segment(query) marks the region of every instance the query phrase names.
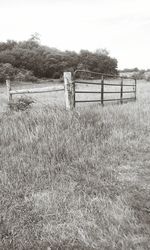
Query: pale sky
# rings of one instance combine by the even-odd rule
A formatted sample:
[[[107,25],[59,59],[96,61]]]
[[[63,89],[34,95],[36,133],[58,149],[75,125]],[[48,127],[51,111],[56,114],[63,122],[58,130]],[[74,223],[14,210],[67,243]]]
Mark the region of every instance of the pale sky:
[[[18,40],[16,41],[29,39],[32,34],[36,32],[40,34],[41,43],[50,47],[55,47],[62,50],[73,50],[78,52],[82,49],[87,49],[91,51],[98,49],[106,48],[110,52],[110,56],[115,57],[118,61],[118,69],[137,67],[141,69],[145,69],[150,68],[150,0],[0,0],[0,41],[6,41],[7,39]]]

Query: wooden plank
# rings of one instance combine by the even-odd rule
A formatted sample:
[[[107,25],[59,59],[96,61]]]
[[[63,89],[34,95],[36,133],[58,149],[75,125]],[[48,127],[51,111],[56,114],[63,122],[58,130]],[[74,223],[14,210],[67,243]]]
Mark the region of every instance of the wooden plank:
[[[89,102],[100,102],[100,100],[76,100],[76,103]],[[121,99],[103,99],[103,102],[108,101],[121,101]],[[125,100],[135,100],[135,98],[133,97],[131,98],[123,98],[122,101]]]
[[[107,99],[103,100],[104,102],[109,101],[121,101],[121,99]],[[135,100],[135,98],[133,97],[129,98],[123,98],[122,101],[127,100]]]
[[[120,84],[114,84],[104,83],[104,85],[111,86],[116,86],[120,87]],[[133,86],[135,85],[133,84],[124,84],[123,86],[129,87],[128,86],[134,87]]]
[[[63,91],[64,89],[64,87],[60,86],[52,86],[50,87],[36,88],[30,89],[14,90],[10,90],[10,94],[25,94],[29,93],[27,94],[34,93],[39,93],[50,92],[59,91]]]
[[[75,80],[74,82],[73,80],[73,83],[78,84],[85,84],[90,85],[88,84],[93,85],[97,85],[101,84],[97,82],[96,84],[96,82],[92,82],[80,81]]]
[[[88,82],[75,80],[75,81],[72,82],[76,84],[81,84],[94,85],[101,85],[102,84],[100,81],[99,83],[95,82]],[[120,87],[120,84],[115,84],[111,83],[113,84],[106,83],[102,83],[104,84],[102,85],[111,86],[116,86]],[[132,84],[124,84],[124,86],[131,86],[132,87],[136,85]]]
[[[108,74],[104,73],[96,72],[85,70],[77,70],[75,71],[73,77],[74,75],[74,80],[76,76],[76,75],[79,71],[81,73],[85,73],[92,74],[102,76],[103,75],[105,77],[110,77],[118,79],[122,78],[120,77],[122,76],[112,74]],[[121,77],[125,79],[135,80],[135,78],[133,77]]]
[[[110,91],[104,92],[106,94],[120,94],[120,91],[115,91],[117,92],[111,91],[113,92]],[[135,93],[135,91],[124,91],[121,93]]]
[[[75,102],[77,103],[88,102],[100,102],[100,100],[76,100]]]
[[[93,74],[97,75],[102,76],[102,75],[108,77],[106,76],[116,78],[120,78],[120,76],[111,74],[107,74],[96,72],[85,70],[76,70],[74,73],[74,79],[75,77],[78,72],[83,73]]]
[[[94,91],[75,91],[75,93],[97,93],[98,94],[102,92]]]

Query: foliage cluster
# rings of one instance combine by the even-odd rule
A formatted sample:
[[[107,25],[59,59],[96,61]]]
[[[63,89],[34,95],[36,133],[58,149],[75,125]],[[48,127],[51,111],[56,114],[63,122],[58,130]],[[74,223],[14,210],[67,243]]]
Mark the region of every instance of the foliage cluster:
[[[11,111],[24,111],[30,108],[31,108],[31,104],[34,103],[33,99],[29,97],[23,97],[23,96],[19,98],[16,100],[12,100],[14,101],[9,102],[9,107]]]
[[[91,52],[87,50],[81,50],[79,54],[73,51],[67,51],[63,52],[55,48],[50,48],[46,46],[41,45],[39,41],[35,38],[31,38],[30,40],[18,42],[9,40],[6,42],[0,42],[0,82],[4,81],[4,78],[8,75],[13,78],[16,77],[20,79],[28,80],[28,78],[26,74],[30,76],[29,81],[37,79],[33,77],[42,78],[52,78],[57,79],[61,77],[64,71],[73,71],[77,69],[84,69],[99,72],[117,74],[117,60],[110,57],[108,52],[104,49],[100,50],[96,50],[95,52]],[[5,72],[5,68],[7,68],[7,72]]]
[[[125,68],[122,70],[119,71],[122,72],[132,72],[130,73],[134,72],[138,72],[140,70],[136,67],[134,68]]]
[[[127,68],[123,70],[120,70],[120,74],[123,76],[126,76],[133,77],[139,80],[143,80],[150,81],[150,69],[145,70],[143,69],[134,68],[132,69],[127,69]]]
[[[32,71],[31,70],[27,70],[23,68],[21,68],[13,67],[12,64],[8,63],[0,63],[0,82],[3,83],[5,82],[6,78],[9,78],[10,80],[21,81],[33,81],[31,82],[37,81],[37,78],[34,76]]]

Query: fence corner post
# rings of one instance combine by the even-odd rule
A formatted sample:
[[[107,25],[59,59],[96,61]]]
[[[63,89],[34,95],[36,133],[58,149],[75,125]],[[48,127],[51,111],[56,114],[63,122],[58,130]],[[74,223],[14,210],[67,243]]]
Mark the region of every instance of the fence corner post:
[[[73,109],[75,106],[75,99],[74,96],[75,98],[74,94],[75,96],[74,85],[72,80],[72,76],[71,72],[64,72],[64,83],[65,93],[65,97],[66,109],[69,110],[73,110]]]
[[[12,94],[10,93],[11,89],[11,83],[9,77],[7,80],[6,78],[6,83],[7,91],[8,101],[11,101],[12,99]]]

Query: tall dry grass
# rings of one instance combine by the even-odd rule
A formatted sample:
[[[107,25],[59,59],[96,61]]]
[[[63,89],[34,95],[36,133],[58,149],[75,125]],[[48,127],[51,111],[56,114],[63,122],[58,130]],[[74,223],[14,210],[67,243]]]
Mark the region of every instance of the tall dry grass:
[[[150,144],[150,106],[143,102],[143,104],[133,103],[103,107],[97,106],[81,109],[70,113],[61,108],[48,106],[44,108],[22,112],[8,112],[0,116],[0,212],[1,216],[0,229],[0,249],[7,250],[62,249],[101,249],[114,250],[126,249],[145,250],[150,249],[150,205],[149,201],[150,189],[150,160],[149,156]]]

